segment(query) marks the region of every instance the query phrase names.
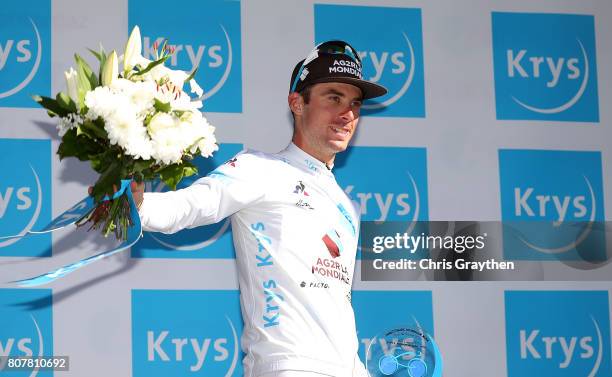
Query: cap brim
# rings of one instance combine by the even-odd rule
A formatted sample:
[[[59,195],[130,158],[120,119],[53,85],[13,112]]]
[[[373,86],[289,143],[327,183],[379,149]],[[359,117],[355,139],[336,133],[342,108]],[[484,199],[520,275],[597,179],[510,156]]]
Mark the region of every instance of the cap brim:
[[[319,83],[336,82],[346,83],[353,85],[357,87],[362,91],[363,99],[369,99],[379,97],[387,94],[388,90],[383,86],[364,80],[356,78],[350,77],[326,77],[324,78],[316,79],[308,83],[308,85]]]

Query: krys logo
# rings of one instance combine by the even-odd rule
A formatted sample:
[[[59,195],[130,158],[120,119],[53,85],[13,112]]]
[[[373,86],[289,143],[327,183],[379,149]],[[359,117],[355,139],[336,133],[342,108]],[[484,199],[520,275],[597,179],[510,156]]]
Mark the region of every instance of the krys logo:
[[[32,93],[48,94],[50,90],[50,22],[51,11],[50,0],[36,1],[7,2],[3,3],[0,15],[0,106],[11,107],[38,107],[31,98]]]
[[[426,221],[428,217],[428,202],[426,152],[425,148],[369,147],[350,147],[346,152],[337,156],[335,163],[335,173],[338,181],[350,198],[356,202],[360,208],[362,221],[400,221],[410,224],[406,232],[411,233],[417,221]]]
[[[11,289],[0,289],[0,316],[3,320],[3,324],[0,328],[0,357],[37,357],[53,355],[52,323],[51,304],[52,306],[51,290]],[[17,377],[37,377],[52,376],[52,372],[35,370],[8,373]],[[6,365],[6,359],[0,359],[0,372]],[[39,309],[27,309],[31,306]]]
[[[363,63],[363,78],[378,83],[390,89],[388,94],[375,100],[364,102],[362,114],[376,114],[376,116],[425,117],[423,56],[421,14],[420,9],[377,7],[328,5],[316,4],[314,8],[315,14],[315,34],[316,44],[327,40],[338,39],[345,40],[353,45],[358,51]],[[355,23],[362,25],[358,28],[354,27]]]
[[[185,229],[175,234],[168,234],[145,232],[142,240],[132,247],[132,256],[150,258],[234,258],[234,252],[231,234],[230,219],[226,218],[218,223],[191,229]],[[209,172],[229,159],[243,149],[242,144],[231,144],[225,143],[220,145],[219,149],[210,159],[198,158],[194,160],[199,172],[198,176],[186,177],[177,188],[181,189],[189,186],[198,179],[203,177]],[[157,181],[152,184],[147,184],[146,191],[167,191],[167,187],[161,181]]]
[[[181,6],[190,12],[166,12],[166,3],[158,0],[152,2],[148,0],[130,0],[128,4],[129,20],[129,28],[139,24],[143,37],[143,57],[151,59],[155,56],[154,43],[160,45],[168,38],[176,53],[165,63],[170,67],[191,72],[196,66],[199,70],[195,78],[205,91],[203,97],[207,111],[218,112],[242,112],[240,6],[240,2],[235,1],[205,0],[189,0],[181,2]],[[192,25],[198,25],[197,29]]]
[[[508,377],[529,376],[610,376],[612,371],[610,365],[610,343],[608,291],[511,291],[505,293]]]
[[[548,120],[594,122],[599,122],[594,17],[584,15],[505,13],[492,12],[493,48],[497,117],[499,119],[534,120]]]
[[[0,139],[0,148],[3,152],[0,156],[0,166],[5,167],[0,182],[0,256],[51,256],[51,236],[47,234],[33,235],[23,238],[19,237],[7,238],[9,236],[24,236],[28,231],[40,229],[51,220],[51,186],[50,165],[51,149],[49,140],[6,139]]]
[[[504,254],[506,258],[520,260],[554,259],[598,261],[605,260],[605,233],[598,230],[594,223],[604,220],[601,154],[596,152],[522,150],[500,150],[499,154],[502,219],[504,223]]]
[[[162,376],[190,376],[197,374],[216,376],[227,376],[242,375],[241,362],[242,357],[239,340],[242,329],[239,304],[239,293],[235,291],[177,291],[133,290],[132,295],[132,317],[133,373],[135,377],[145,376],[149,377]]]

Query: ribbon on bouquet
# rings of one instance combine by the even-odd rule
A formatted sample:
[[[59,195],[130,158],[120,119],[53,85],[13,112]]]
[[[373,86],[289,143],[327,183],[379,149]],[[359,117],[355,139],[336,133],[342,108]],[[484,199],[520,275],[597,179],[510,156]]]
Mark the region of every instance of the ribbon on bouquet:
[[[13,282],[22,287],[31,287],[47,284],[65,276],[81,268],[100,260],[121,252],[129,248],[137,242],[142,233],[142,227],[135,202],[130,187],[131,180],[122,180],[120,189],[114,194],[112,198],[105,197],[103,201],[115,199],[124,194],[127,195],[130,207],[131,224],[128,228],[127,235],[127,239],[113,249],[88,257],[35,277],[14,281]],[[40,234],[52,232],[58,230],[75,223],[93,210],[96,206],[93,197],[88,196],[68,210],[57,217],[41,230],[34,231],[30,231],[25,234],[5,237],[0,237],[0,239],[9,238],[24,237],[30,234]]]

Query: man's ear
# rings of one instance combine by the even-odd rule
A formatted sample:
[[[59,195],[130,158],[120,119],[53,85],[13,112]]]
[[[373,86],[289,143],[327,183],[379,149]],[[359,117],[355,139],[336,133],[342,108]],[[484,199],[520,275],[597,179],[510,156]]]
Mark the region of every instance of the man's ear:
[[[295,115],[301,115],[303,111],[304,106],[304,102],[303,98],[300,94],[296,92],[293,92],[289,94],[288,99],[288,103],[291,110]]]

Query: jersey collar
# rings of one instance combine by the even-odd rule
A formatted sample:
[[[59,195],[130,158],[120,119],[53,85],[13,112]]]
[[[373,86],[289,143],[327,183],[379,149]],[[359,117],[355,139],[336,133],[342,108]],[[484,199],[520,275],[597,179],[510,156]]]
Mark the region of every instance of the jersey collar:
[[[302,169],[306,170],[312,174],[317,175],[329,176],[333,177],[333,174],[331,170],[333,167],[333,163],[329,167],[325,164],[307,153],[291,142],[283,151],[279,152],[279,156],[289,163]]]

